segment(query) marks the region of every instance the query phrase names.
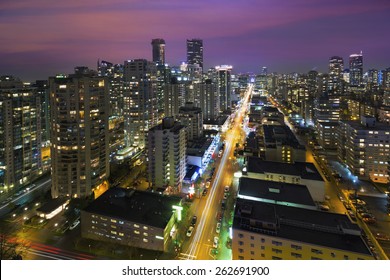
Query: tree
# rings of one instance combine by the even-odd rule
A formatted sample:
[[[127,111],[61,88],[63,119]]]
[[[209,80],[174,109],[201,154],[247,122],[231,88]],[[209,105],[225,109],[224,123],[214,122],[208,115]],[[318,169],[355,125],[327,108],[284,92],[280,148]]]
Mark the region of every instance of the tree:
[[[8,223],[6,224],[2,221],[0,229],[0,260],[8,260],[13,259],[15,260],[22,259],[27,252],[29,248],[29,242],[25,240],[12,236],[15,232],[15,228]]]

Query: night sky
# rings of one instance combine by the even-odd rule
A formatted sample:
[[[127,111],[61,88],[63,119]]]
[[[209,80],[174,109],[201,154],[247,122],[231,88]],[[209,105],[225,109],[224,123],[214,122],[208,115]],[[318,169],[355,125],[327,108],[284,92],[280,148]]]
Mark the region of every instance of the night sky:
[[[364,70],[371,68],[383,69],[390,66],[390,0],[192,0],[51,0],[0,0],[0,75],[11,74],[19,77],[26,81],[44,79],[57,73],[72,73],[74,66],[85,65],[95,69],[98,58],[120,64],[126,59],[143,58],[152,60],[151,39],[162,38],[166,40],[166,61],[171,65],[177,65],[186,60],[186,39],[201,38],[204,43],[204,59],[206,68],[222,64],[230,64],[234,66],[234,72],[258,72],[262,66],[267,66],[269,72],[287,73],[292,72],[307,72],[312,69],[326,72],[329,57],[335,55],[342,56],[346,65],[350,54],[363,51],[364,59]]]

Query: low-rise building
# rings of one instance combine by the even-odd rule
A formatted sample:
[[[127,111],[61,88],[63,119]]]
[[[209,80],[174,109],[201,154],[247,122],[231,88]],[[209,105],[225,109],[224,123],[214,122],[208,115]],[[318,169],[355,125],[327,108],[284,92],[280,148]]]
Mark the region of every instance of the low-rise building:
[[[263,125],[262,128],[263,132],[265,156],[265,160],[285,162],[291,163],[297,161],[306,161],[306,151],[305,146],[299,143],[299,142],[291,130],[285,125]]]
[[[248,157],[247,160],[246,166],[243,171],[243,177],[280,182],[303,185],[307,186],[311,196],[316,201],[323,201],[325,194],[325,183],[318,171],[313,163],[305,162],[296,162],[292,164],[270,161],[265,161],[257,157]]]
[[[326,212],[257,201],[237,198],[233,222],[232,235],[232,260],[301,260],[318,260],[322,259],[331,260],[370,260],[375,259],[362,237],[360,228],[349,220],[347,215]]]
[[[181,219],[181,198],[174,196],[167,196],[154,192],[146,192],[116,188],[111,188],[93,202],[85,209],[81,211],[81,237],[86,238],[115,243],[123,245],[159,251],[169,251],[170,247],[176,238],[178,224]]]

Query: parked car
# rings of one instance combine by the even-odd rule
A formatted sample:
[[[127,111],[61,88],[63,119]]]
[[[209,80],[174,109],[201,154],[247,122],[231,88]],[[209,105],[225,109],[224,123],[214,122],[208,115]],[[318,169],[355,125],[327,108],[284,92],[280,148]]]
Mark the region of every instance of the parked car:
[[[319,207],[319,209],[325,211],[329,211],[330,209],[330,207],[329,206],[324,204],[320,204]]]
[[[78,219],[76,220],[75,220],[69,228],[71,230],[72,230],[77,227],[80,223],[80,220]]]
[[[191,225],[195,226],[194,225],[196,224],[197,220],[197,216],[194,215],[192,218],[191,223]]]
[[[216,233],[220,233],[221,225],[221,224],[219,221],[216,226]]]
[[[191,237],[191,236],[193,232],[194,228],[193,226],[190,226],[187,231],[186,234],[187,237]]]
[[[351,210],[348,210],[348,214],[353,221],[356,221],[356,217],[355,213]]]
[[[229,186],[225,186],[224,189],[225,194],[227,192],[229,192]]]
[[[219,238],[216,236],[215,235],[213,242],[213,248],[218,248]]]
[[[202,193],[203,196],[206,196],[207,194],[207,189],[204,189]]]

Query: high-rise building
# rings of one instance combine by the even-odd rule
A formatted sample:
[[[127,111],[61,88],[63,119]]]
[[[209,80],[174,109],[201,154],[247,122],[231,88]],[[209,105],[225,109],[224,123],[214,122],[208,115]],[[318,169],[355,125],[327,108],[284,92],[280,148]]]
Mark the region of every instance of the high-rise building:
[[[156,92],[157,85],[156,70],[156,64],[145,59],[136,59],[125,61],[124,66],[124,120],[125,142],[128,147],[132,146],[142,149],[145,147],[145,143],[147,131],[157,123],[158,119],[157,99]]]
[[[75,73],[68,76],[49,77],[49,92],[51,116],[51,147],[52,169],[52,197],[89,197],[93,192],[101,187],[106,187],[106,180],[109,176],[109,136],[108,115],[109,107],[107,78],[97,76],[97,73],[83,67],[77,67]]]
[[[157,67],[157,87],[156,85],[157,94],[156,92],[157,99],[158,121],[161,121],[165,115],[165,97],[167,88],[165,87],[170,83],[171,77],[171,68],[167,65],[158,64]]]
[[[102,60],[104,61],[98,61],[98,75],[103,77],[107,77],[109,92],[110,107],[109,116],[113,116],[122,117],[123,115],[123,64],[115,64]]]
[[[187,133],[187,142],[199,138],[203,136],[203,116],[202,111],[199,107],[194,107],[194,104],[191,102],[186,102],[185,106],[184,106],[179,109],[179,113],[177,117],[177,119],[180,123],[186,127]]]
[[[42,114],[41,97],[38,93],[37,88],[30,85],[25,85],[17,78],[10,76],[2,76],[0,79],[0,190],[6,191],[15,190],[29,183],[36,178],[42,173],[41,144],[42,146]]]
[[[388,124],[377,122],[375,117],[366,116],[362,116],[360,121],[340,121],[336,139],[337,143],[338,155],[339,161],[345,163],[354,175],[355,175],[362,179],[369,179],[374,182],[383,183],[388,183],[390,178],[388,173],[390,148],[390,132]]]
[[[203,70],[203,40],[199,39],[187,39],[187,63],[192,65],[196,64],[200,66]]]
[[[349,76],[350,81],[350,85],[355,86],[359,86],[362,84],[363,80],[363,55],[361,51],[360,54],[351,54],[349,58],[349,64],[350,78]]]
[[[199,107],[201,108],[203,115],[203,119],[206,120],[215,120],[218,118],[220,110],[220,106],[218,90],[217,84],[211,79],[206,79],[203,83],[200,84],[196,84],[195,87],[199,87],[200,88],[199,92],[200,94],[199,103]]]
[[[165,40],[160,38],[156,38],[158,39],[153,39],[151,43],[152,44],[152,48],[153,62],[154,62],[160,65],[164,65],[165,63]]]
[[[148,144],[147,148],[148,158],[148,167],[149,181],[152,182],[154,188],[165,188],[168,193],[179,193],[181,190],[182,182],[186,173],[186,128],[178,122],[174,122],[174,118],[168,117],[163,119],[162,123],[151,128],[148,133]]]
[[[217,72],[218,85],[220,104],[220,110],[223,111],[227,110],[232,107],[231,106],[231,74],[232,66],[228,65],[221,65],[223,66],[218,66],[215,68]]]
[[[336,122],[340,120],[340,97],[336,96],[331,96],[327,93],[323,93],[319,98],[315,100],[314,109],[314,115],[315,121],[326,122],[327,122],[331,121]]]
[[[172,77],[170,83],[165,85],[164,96],[164,111],[165,117],[176,117],[176,116],[179,112],[179,108],[185,105],[186,86],[186,82],[179,81],[177,77]]]
[[[329,59],[329,74],[328,87],[328,91],[333,95],[340,95],[342,91],[342,79],[344,67],[344,63],[342,58],[338,56],[334,56]]]

